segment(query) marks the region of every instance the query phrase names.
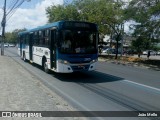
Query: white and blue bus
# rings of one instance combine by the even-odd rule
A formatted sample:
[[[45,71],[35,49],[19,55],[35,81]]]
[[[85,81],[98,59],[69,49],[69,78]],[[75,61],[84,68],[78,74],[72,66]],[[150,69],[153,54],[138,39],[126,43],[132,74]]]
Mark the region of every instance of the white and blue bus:
[[[58,21],[60,22],[56,22],[42,26],[29,30],[21,32],[18,34],[19,38],[18,47],[18,53],[24,61],[28,59],[31,63],[35,63],[42,66],[45,72],[49,72],[51,70],[60,73],[71,73],[77,71],[90,71],[95,70],[98,57],[98,38],[99,38],[97,25],[93,23],[76,21]]]

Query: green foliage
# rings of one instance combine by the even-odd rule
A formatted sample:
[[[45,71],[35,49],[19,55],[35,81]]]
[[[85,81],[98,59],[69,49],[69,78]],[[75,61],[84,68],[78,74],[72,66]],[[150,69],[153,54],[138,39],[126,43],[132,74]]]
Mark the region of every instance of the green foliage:
[[[132,41],[132,46],[136,51],[141,52],[144,50],[146,50],[144,49],[149,47],[149,44],[146,39],[140,36],[137,38],[137,39]]]
[[[97,24],[98,24],[100,33],[107,34],[109,34],[114,31],[115,32],[119,33],[120,31],[119,29],[115,27],[116,25],[119,27],[118,25],[122,24],[124,20],[123,15],[122,2],[114,2],[114,0],[82,0],[73,0],[75,1],[71,4],[64,6],[65,5],[54,6],[56,5],[51,6],[46,9],[46,13],[48,17],[48,22],[53,22],[63,20],[73,20],[84,21],[93,22]]]
[[[14,31],[5,33],[5,42],[8,43],[12,43],[16,44],[18,39],[18,33],[22,31],[25,31],[27,29],[15,29]]]
[[[155,43],[159,42],[160,38],[160,8],[160,1],[158,0],[132,0],[129,5],[125,12],[126,15],[126,19],[130,20],[134,20],[137,24],[133,25],[134,32],[133,35],[137,38],[137,42],[139,40],[142,42],[144,42],[143,44],[147,43],[147,47],[145,46],[143,46],[143,49],[151,49]],[[137,48],[139,48],[138,44],[137,43]],[[142,39],[138,39],[140,38],[144,38]],[[145,41],[144,40],[145,38]]]
[[[80,19],[79,14],[75,6],[71,4],[72,5],[65,6],[61,5],[55,6],[56,5],[51,6],[46,9],[46,13],[49,20],[47,21],[49,22],[53,22],[63,20],[78,20]]]

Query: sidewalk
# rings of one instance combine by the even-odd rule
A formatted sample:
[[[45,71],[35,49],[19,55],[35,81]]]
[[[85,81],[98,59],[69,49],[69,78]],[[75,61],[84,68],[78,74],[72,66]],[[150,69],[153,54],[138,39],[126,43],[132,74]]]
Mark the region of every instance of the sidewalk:
[[[44,86],[37,79],[21,66],[17,63],[11,58],[7,56],[0,56],[0,92],[0,111],[73,111],[73,108],[68,105],[64,100]],[[72,118],[64,118],[69,120]],[[61,118],[55,118],[58,119],[63,119]],[[51,118],[46,118],[47,120]]]

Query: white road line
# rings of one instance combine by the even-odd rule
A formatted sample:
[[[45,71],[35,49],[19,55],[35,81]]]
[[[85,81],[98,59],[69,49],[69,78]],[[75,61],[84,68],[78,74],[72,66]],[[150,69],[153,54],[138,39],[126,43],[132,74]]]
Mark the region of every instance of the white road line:
[[[127,82],[141,86],[152,89],[153,90],[159,91],[160,93],[160,89],[146,85],[135,82],[129,80],[125,80],[123,81]]]

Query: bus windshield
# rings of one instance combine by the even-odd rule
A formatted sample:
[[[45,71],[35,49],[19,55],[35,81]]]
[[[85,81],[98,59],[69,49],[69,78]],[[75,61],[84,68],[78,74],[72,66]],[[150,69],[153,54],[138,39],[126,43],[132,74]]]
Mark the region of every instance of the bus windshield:
[[[87,31],[80,31],[76,30],[78,31],[68,30],[63,30],[62,35],[61,49],[61,53],[67,53],[74,54],[78,53],[89,54],[97,53],[97,45],[96,47],[98,39],[97,35],[98,36],[97,32]]]

